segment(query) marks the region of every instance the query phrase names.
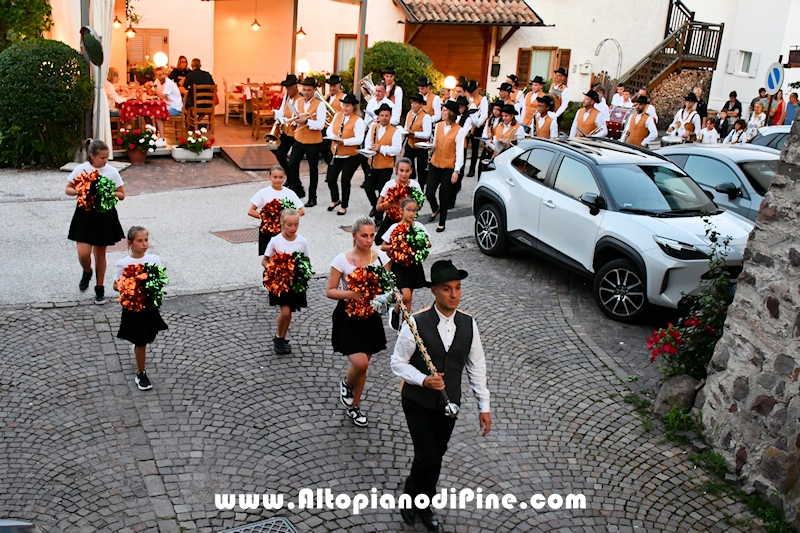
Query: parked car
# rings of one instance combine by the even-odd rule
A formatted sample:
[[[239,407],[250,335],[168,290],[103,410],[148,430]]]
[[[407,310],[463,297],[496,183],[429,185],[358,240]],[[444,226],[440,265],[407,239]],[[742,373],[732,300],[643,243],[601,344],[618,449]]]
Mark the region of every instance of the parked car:
[[[731,237],[726,262],[733,279],[740,273],[745,245],[753,225],[749,220],[718,208],[695,182],[675,164],[653,152],[609,140],[573,139],[566,141],[527,138],[495,158],[495,168],[482,173],[473,194],[474,233],[479,249],[488,256],[501,254],[512,244],[520,245],[592,278],[594,298],[602,311],[613,319],[630,323],[639,319],[650,304],[677,308],[686,294],[696,294],[701,280],[709,269],[710,242],[706,235],[705,213],[720,235]]]
[[[764,146],[775,149],[780,152],[783,148],[792,126],[781,125],[783,126],[766,126],[759,129],[755,138],[749,144]]]
[[[744,145],[721,145],[683,144],[659,149],[658,152],[678,165],[706,190],[711,193],[716,204],[725,209],[733,211],[755,222],[763,198],[773,179],[780,157],[779,153],[759,147]]]
[[[27,521],[14,519],[0,519],[0,533],[42,533],[43,530],[35,524]]]

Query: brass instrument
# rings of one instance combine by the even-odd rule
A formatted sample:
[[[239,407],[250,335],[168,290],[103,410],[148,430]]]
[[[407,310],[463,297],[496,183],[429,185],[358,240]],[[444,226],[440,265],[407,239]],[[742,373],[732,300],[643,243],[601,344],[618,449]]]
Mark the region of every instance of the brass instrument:
[[[368,102],[374,98],[375,94],[375,85],[371,77],[373,73],[369,73],[360,80],[359,84],[361,87],[366,101]]]
[[[282,130],[280,122],[277,120],[275,120],[273,125],[269,132],[264,136],[264,139],[269,146],[276,147],[280,145],[280,137]]]
[[[602,126],[596,126],[588,135],[583,133],[580,129],[576,129],[580,136],[585,137],[591,137],[595,135],[601,131],[602,130]]]
[[[327,128],[332,121],[336,113],[335,109],[333,108],[324,96],[320,93],[319,89],[315,89],[314,98],[315,98],[324,104],[326,108],[326,117],[324,127]]]
[[[341,140],[345,123],[344,116],[345,115],[342,115],[341,124],[339,131],[337,135],[337,138]],[[333,146],[331,161],[336,157],[339,145],[342,143],[340,142],[334,142],[334,148]]]

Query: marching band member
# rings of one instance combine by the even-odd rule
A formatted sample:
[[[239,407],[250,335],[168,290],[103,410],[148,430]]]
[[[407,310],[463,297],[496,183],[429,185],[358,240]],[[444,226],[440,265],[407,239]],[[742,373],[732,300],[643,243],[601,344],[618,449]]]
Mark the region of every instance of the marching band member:
[[[649,99],[645,96],[639,96],[635,103],[636,113],[630,116],[628,121],[626,134],[623,135],[623,142],[636,146],[647,147],[658,135],[655,120],[645,112],[649,103]]]
[[[360,157],[357,151],[365,138],[366,128],[364,121],[354,113],[358,101],[353,94],[346,94],[340,101],[342,111],[336,113],[327,130],[326,135],[337,140],[332,141],[333,151],[331,164],[328,168],[326,179],[331,195],[332,203],[326,208],[330,211],[341,205],[336,215],[345,215],[349,206],[350,188],[350,182],[359,165]],[[341,202],[337,181],[341,172]]]
[[[506,82],[512,86],[511,97],[520,112],[521,108],[518,106],[524,105],[524,92],[519,89],[519,80],[515,73],[507,76]]]
[[[439,95],[434,94],[431,90],[432,83],[426,76],[419,79],[417,84],[420,96],[421,94],[424,98],[423,107],[426,113],[430,116],[433,123],[438,122],[441,118],[441,111],[442,101]]]
[[[513,87],[508,83],[505,82],[500,85],[499,90],[499,96],[504,105],[513,105],[517,108],[518,112],[521,111],[521,106],[517,107],[518,105],[512,97]]]
[[[451,198],[451,187],[458,179],[458,169],[463,167],[465,142],[468,131],[457,124],[456,119],[459,108],[457,102],[449,101],[443,105],[442,114],[443,120],[436,125],[434,136],[434,149],[428,174],[428,183],[426,195],[433,211],[428,222],[433,222],[437,216],[441,217],[436,231],[441,232],[445,231],[446,218]],[[441,184],[441,188],[437,202],[436,193]]]
[[[280,143],[275,153],[275,155],[280,165],[285,169],[289,168],[287,157],[294,143],[294,127],[290,124],[283,124],[284,120],[291,118],[294,114],[290,108],[290,103],[296,107],[296,101],[301,97],[298,93],[298,80],[296,76],[292,74],[288,74],[285,80],[280,83],[285,88],[283,98],[280,107],[274,111],[274,119],[282,124],[281,130]]]
[[[384,105],[389,105],[391,112],[391,116],[390,121],[391,125],[396,126],[400,123],[402,106],[395,105],[391,98],[387,96],[387,86],[382,82],[375,85],[375,97],[368,102],[365,112],[368,117],[365,119],[369,125],[377,118],[377,109]]]
[[[325,95],[325,99],[334,110],[337,113],[342,110],[341,103],[341,98],[345,95],[341,90],[341,77],[333,73],[326,81],[329,86],[329,92]],[[322,156],[324,161],[330,165],[332,156],[331,147],[331,141],[324,139],[322,149]]]
[[[625,87],[622,92],[622,98],[620,102],[619,107],[627,108],[629,109],[634,107],[634,103],[631,99],[631,88]]]
[[[557,118],[553,110],[556,107],[553,99],[549,94],[537,99],[537,112],[535,118],[535,132],[532,132],[532,136],[543,138],[558,139],[558,133]]]
[[[545,80],[540,76],[536,76],[531,81],[531,89],[528,94],[524,96],[523,103],[522,114],[521,114],[523,126],[528,134],[531,129],[531,125],[537,110],[537,99],[545,95],[544,91],[542,90]]]
[[[299,176],[300,163],[304,155],[308,158],[310,176],[309,191],[309,200],[305,203],[305,207],[314,207],[317,202],[318,164],[326,115],[326,109],[314,96],[317,83],[313,77],[307,77],[301,82],[303,97],[297,101],[296,107],[300,115],[309,115],[293,121],[295,128],[294,136],[295,142],[289,162],[289,182],[287,186],[296,192],[301,199],[305,196]]]
[[[601,112],[594,107],[599,101],[599,96],[597,92],[593,90],[589,90],[584,96],[582,109],[578,110],[573,121],[569,137],[605,137],[607,134],[606,122]]]
[[[406,117],[405,128],[408,132],[407,143],[405,149],[404,156],[412,161],[412,170],[411,179],[418,181],[424,190],[427,179],[427,164],[428,150],[424,148],[419,148],[415,145],[419,141],[429,141],[432,129],[432,121],[424,106],[425,102],[425,98],[420,94],[410,96],[411,108]]]
[[[398,108],[402,109],[403,99],[403,91],[401,87],[395,83],[395,76],[396,72],[394,67],[389,67],[383,71],[383,77],[388,97],[394,104]],[[392,122],[393,126],[399,124],[399,110],[398,113],[398,122]]]
[[[563,67],[554,71],[554,82],[551,87],[549,93],[553,98],[555,105],[555,110],[554,112],[560,121],[562,115],[566,109],[570,99],[570,90],[567,86],[568,73]]]
[[[492,133],[492,140],[490,147],[497,153],[501,152],[510,145],[513,140],[525,138],[525,132],[521,125],[516,119],[517,111],[514,106],[506,104],[501,108],[501,123],[496,126]]]
[[[610,118],[610,109],[606,101],[605,96],[605,89],[601,84],[597,84],[594,89],[598,94],[599,98],[599,102],[594,106],[601,114],[606,122],[608,122]]]
[[[382,217],[382,213],[378,213],[375,208],[378,198],[377,194],[392,176],[395,163],[395,158],[401,151],[402,136],[397,128],[390,123],[393,111],[389,102],[385,101],[377,110],[378,119],[372,124],[364,141],[364,147],[376,153],[371,159],[371,171],[364,188],[372,208],[371,216],[376,218],[375,222],[379,227]]]
[[[701,126],[700,118],[697,112],[693,110],[694,105],[697,101],[697,96],[693,93],[689,93],[685,98],[685,107],[676,112],[675,116],[667,131],[668,135],[673,136],[689,137],[684,126],[688,123],[692,123],[694,127],[695,132],[699,131]]]
[[[494,128],[502,122],[501,110],[504,104],[499,100],[491,102],[491,114],[484,125],[482,136],[484,140],[484,149],[481,155],[481,159],[485,159],[491,157],[492,150],[489,145],[493,137]]]
[[[458,115],[456,121],[462,129],[466,130],[467,134],[467,140],[472,135],[476,129],[476,117],[479,109],[470,109],[469,102],[465,95],[461,95],[455,101],[459,109]],[[451,191],[449,208],[451,209],[455,207],[456,198],[461,189],[461,185],[464,175],[464,166],[456,169],[458,173],[458,179],[453,185]],[[465,141],[464,147],[466,151],[467,141]]]
[[[475,127],[472,132],[471,139],[471,160],[469,173],[467,175],[469,178],[474,176],[477,163],[480,145],[480,141],[477,137],[477,133],[482,130],[488,118],[489,111],[488,108],[488,99],[479,93],[479,83],[475,80],[469,80],[467,87],[467,99],[469,102],[469,109],[479,111],[470,117]]]
[[[645,112],[654,119],[655,123],[658,124],[658,116],[655,108],[652,104],[648,104]],[[646,88],[642,88],[637,95],[637,99],[641,96],[649,97],[649,93]]]

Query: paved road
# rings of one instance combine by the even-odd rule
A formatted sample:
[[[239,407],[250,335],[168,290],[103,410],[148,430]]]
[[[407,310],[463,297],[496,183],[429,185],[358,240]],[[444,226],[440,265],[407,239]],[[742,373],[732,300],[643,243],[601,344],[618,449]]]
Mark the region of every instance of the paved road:
[[[397,493],[408,471],[413,450],[399,405],[398,380],[390,373],[387,351],[374,357],[363,405],[370,419],[369,428],[354,428],[337,404],[336,387],[345,367],[343,357],[332,353],[329,343],[331,303],[323,297],[324,279],[312,280],[309,309],[298,314],[290,332],[295,354],[286,358],[269,355],[275,311],[267,306],[264,292],[257,288],[170,298],[162,312],[171,329],[155,343],[148,369],[155,388],[143,394],[133,385],[134,362],[128,344],[114,340],[121,310],[116,305],[0,310],[1,359],[4,367],[0,383],[0,516],[23,516],[41,521],[53,531],[210,532],[275,516],[275,511],[217,511],[214,493],[281,491],[294,497],[302,487],[330,487],[336,492],[369,494],[369,489]],[[626,391],[614,355],[588,348],[579,333],[594,346],[591,312],[573,309],[572,299],[586,297],[562,270],[518,252],[501,259],[488,258],[467,246],[447,255],[472,273],[464,283],[463,309],[476,317],[487,350],[494,425],[491,435],[479,438],[473,397],[467,397],[444,463],[440,488],[482,488],[485,493],[512,493],[523,499],[535,493],[582,493],[587,497],[588,509],[551,511],[466,509],[441,511],[445,531],[606,531],[752,531],[751,527],[727,525],[749,517],[741,504],[702,491],[706,473],[689,463],[683,450],[663,442],[659,433],[643,434],[638,416],[621,400]],[[396,512],[369,510],[356,517],[345,510],[280,510],[300,531],[409,531]],[[416,307],[430,302],[430,296],[418,291]]]

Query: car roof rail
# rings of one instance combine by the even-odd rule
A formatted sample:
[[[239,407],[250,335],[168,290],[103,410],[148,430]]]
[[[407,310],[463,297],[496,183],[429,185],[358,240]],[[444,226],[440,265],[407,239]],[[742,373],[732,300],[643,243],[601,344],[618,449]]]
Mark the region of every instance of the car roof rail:
[[[614,139],[602,137],[592,137],[591,141],[598,141],[604,144],[610,144],[619,147],[623,147],[627,149],[639,152],[645,155],[652,156],[664,161],[670,161],[665,156],[647,148],[621,142],[621,141]]]

